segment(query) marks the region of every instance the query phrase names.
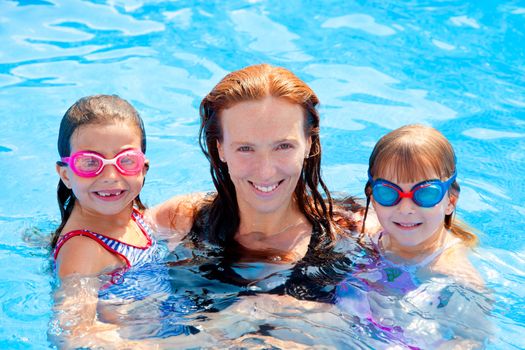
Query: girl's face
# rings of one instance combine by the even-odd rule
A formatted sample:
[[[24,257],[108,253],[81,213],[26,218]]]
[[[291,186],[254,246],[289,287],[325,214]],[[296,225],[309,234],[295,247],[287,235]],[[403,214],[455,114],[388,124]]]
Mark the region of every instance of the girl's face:
[[[69,166],[57,166],[57,171],[65,185],[72,190],[77,200],[75,205],[79,205],[82,210],[105,215],[114,215],[129,207],[141,190],[147,169],[146,165],[138,175],[125,176],[120,173],[114,165],[106,165],[100,174],[94,177],[81,177],[75,174]],[[121,122],[107,124],[93,124],[81,126],[75,130],[70,139],[71,154],[80,151],[90,151],[98,153],[107,159],[113,159],[119,152],[132,148],[141,150],[141,136],[139,128],[131,123]]]
[[[222,161],[227,163],[230,176],[235,188],[240,210],[247,209],[260,213],[271,213],[290,206],[293,194],[302,170],[304,159],[309,153],[311,138],[305,136],[304,127],[304,110],[300,105],[294,104],[282,99],[271,97],[267,97],[261,100],[241,102],[228,109],[223,110],[220,115],[223,138],[222,142],[218,142],[218,149]]]
[[[453,213],[455,200],[452,200],[447,192],[441,201],[433,207],[427,208],[421,207],[416,204],[409,198],[402,198],[398,204],[390,207],[384,206],[375,201],[372,194],[372,202],[379,221],[384,230],[384,234],[389,235],[392,245],[399,250],[410,252],[416,251],[420,247],[428,244],[439,238],[441,232],[444,228],[444,220],[445,216]],[[395,179],[382,178],[396,184],[405,192],[410,191],[414,185],[418,184],[426,179],[408,183],[398,183]],[[436,176],[431,178],[439,178]]]

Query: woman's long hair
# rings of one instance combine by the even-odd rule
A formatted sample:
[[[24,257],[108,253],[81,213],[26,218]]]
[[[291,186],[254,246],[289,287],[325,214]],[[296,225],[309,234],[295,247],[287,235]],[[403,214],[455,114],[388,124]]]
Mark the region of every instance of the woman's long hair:
[[[125,100],[115,95],[95,95],[81,98],[70,107],[66,112],[61,121],[57,144],[60,157],[70,157],[71,149],[70,139],[74,132],[81,126],[97,124],[100,125],[112,123],[119,121],[129,122],[140,130],[141,136],[141,149],[144,154],[146,151],[146,136],[143,122],[137,111]],[[51,243],[51,248],[55,247],[60,234],[71,214],[75,204],[76,198],[72,190],[67,187],[60,178],[57,189],[57,198],[61,216],[61,223],[53,235]],[[146,209],[138,195],[133,202],[141,210]],[[64,166],[65,164],[59,161],[57,165]]]
[[[309,86],[287,69],[266,64],[262,64],[247,67],[231,73],[224,77],[202,101],[200,105],[201,125],[199,135],[199,145],[209,161],[212,179],[217,191],[215,198],[201,210],[201,218],[197,218],[196,222],[202,221],[202,216],[206,211],[205,227],[193,230],[202,235],[207,232],[206,237],[200,237],[214,244],[224,246],[232,242],[240,224],[239,209],[234,185],[229,175],[227,164],[220,161],[217,143],[223,140],[220,117],[222,111],[240,102],[259,100],[269,96],[282,99],[301,106],[304,111],[304,129],[306,137],[311,137],[312,143],[309,155],[304,161],[302,172],[294,192],[294,197],[300,210],[311,224],[327,234],[327,240],[331,242],[334,238],[332,224],[332,201],[329,191],[321,177],[321,146],[319,138],[319,114],[317,110],[319,100]],[[324,192],[324,199],[319,190],[319,185]]]

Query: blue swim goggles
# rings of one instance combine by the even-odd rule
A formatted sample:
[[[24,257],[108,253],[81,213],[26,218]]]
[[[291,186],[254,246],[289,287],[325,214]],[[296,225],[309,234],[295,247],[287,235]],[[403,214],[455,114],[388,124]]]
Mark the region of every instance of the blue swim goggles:
[[[369,171],[368,174],[369,181],[375,201],[381,205],[388,207],[397,205],[401,200],[403,198],[410,198],[417,206],[428,208],[437,205],[443,198],[445,194],[453,182],[455,181],[457,173],[455,171],[451,178],[443,182],[437,179],[426,180],[417,184],[408,192],[404,192],[398,185],[383,179],[378,179],[374,180]]]

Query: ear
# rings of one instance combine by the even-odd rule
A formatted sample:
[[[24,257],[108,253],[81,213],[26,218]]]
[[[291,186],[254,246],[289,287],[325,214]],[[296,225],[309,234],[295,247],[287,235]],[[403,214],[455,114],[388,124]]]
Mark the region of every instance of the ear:
[[[219,155],[220,160],[224,163],[226,163],[226,161],[224,155],[224,151],[222,146],[220,142],[217,139],[217,148]]]
[[[449,195],[449,201],[445,210],[445,214],[447,215],[451,215],[454,211],[455,210],[458,198],[458,196],[453,195]]]
[[[313,137],[309,136],[306,141],[305,155],[304,158],[308,158],[309,157],[312,144],[312,138]]]
[[[144,163],[144,166],[142,172],[144,177],[146,175],[149,169],[150,164],[149,159],[146,159]]]
[[[67,188],[71,189],[71,183],[68,172],[68,168],[65,166],[61,166],[57,164],[56,167],[56,171],[59,176],[64,184],[65,184]]]
[[[372,187],[370,183],[370,181],[367,181],[366,185],[365,183],[364,194],[365,192],[365,197],[372,197],[373,193],[372,192]]]

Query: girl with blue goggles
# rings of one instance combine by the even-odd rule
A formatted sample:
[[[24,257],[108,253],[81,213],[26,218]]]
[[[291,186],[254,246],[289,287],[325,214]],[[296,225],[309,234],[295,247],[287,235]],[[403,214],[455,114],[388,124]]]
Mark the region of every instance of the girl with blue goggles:
[[[449,141],[436,129],[421,125],[407,125],[391,132],[381,138],[375,146],[369,160],[368,180],[365,189],[367,200],[362,230],[363,239],[369,240],[371,244],[377,248],[379,255],[411,265],[415,265],[429,273],[440,270],[440,274],[470,276],[469,284],[478,286],[483,284],[474,267],[467,263],[468,259],[464,255],[468,250],[461,248],[473,246],[477,241],[477,236],[463,225],[456,222],[453,217],[460,190],[457,182],[456,159],[454,151]],[[374,205],[375,213],[382,229],[376,233],[365,233],[364,229],[370,203]],[[451,268],[461,266],[469,273]],[[442,254],[453,249],[452,254]],[[393,179],[405,185],[393,183]]]
[[[363,221],[361,241],[375,253],[368,256],[370,262],[353,273],[350,284],[343,282],[337,289],[337,305],[350,314],[363,315],[383,332],[385,339],[396,339],[409,348],[421,348],[417,340],[421,333],[411,325],[424,324],[426,318],[439,319],[441,314],[454,310],[456,319],[471,317],[472,310],[479,310],[466,299],[464,304],[447,305],[440,302],[432,303],[430,298],[441,298],[441,292],[437,293],[435,287],[449,291],[448,284],[462,284],[481,289],[483,281],[475,268],[468,260],[469,247],[476,243],[477,237],[465,227],[459,226],[453,216],[459,196],[460,189],[456,179],[456,158],[450,142],[437,130],[423,125],[407,125],[391,132],[381,138],[375,146],[369,160],[368,180],[365,189],[367,203]],[[365,234],[364,228],[370,203],[375,208],[374,213],[381,227],[375,232],[370,227]],[[435,344],[442,348],[451,348],[463,343],[462,334],[454,334],[451,340],[439,339]],[[395,315],[394,309],[403,310],[406,316],[402,322],[410,327],[392,327],[392,318],[384,315]],[[425,305],[425,316],[418,312],[406,312],[406,305],[418,305],[419,301]],[[356,279],[364,282],[366,292],[352,286]],[[476,341],[474,347],[482,347],[482,343]],[[468,339],[469,346],[475,342]]]

